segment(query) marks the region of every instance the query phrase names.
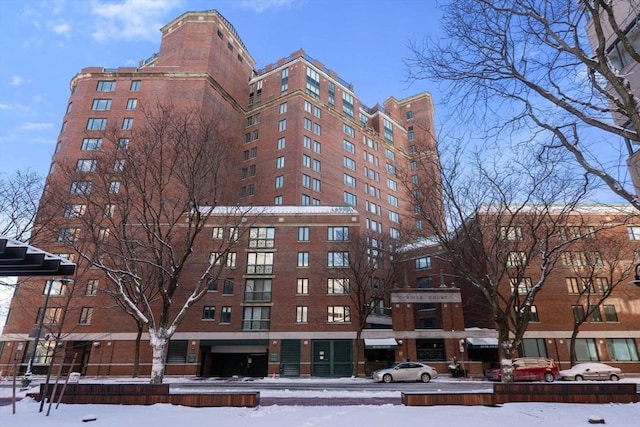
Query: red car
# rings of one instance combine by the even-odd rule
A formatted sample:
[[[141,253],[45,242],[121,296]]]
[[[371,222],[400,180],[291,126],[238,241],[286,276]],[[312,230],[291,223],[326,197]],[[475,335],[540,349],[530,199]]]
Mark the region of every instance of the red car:
[[[513,375],[514,381],[542,381],[551,382],[560,378],[560,374],[558,368],[553,359],[543,358],[516,358],[512,360],[513,370]],[[498,368],[486,370],[485,375],[489,380],[496,381],[501,381],[501,369]]]

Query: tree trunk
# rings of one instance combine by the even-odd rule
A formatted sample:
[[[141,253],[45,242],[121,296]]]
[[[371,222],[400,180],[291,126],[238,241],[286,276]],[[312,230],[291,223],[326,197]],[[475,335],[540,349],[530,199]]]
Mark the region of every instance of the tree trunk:
[[[135,342],[134,359],[134,363],[132,377],[136,379],[139,375],[140,352],[141,346],[141,338],[143,330],[143,325],[137,322],[137,333]]]
[[[160,331],[152,329],[149,329],[150,340],[150,344],[152,347],[152,367],[150,381],[151,384],[162,384],[165,371],[166,357],[167,348],[170,338]]]
[[[570,342],[570,365],[573,366],[575,365],[577,360],[576,349],[576,339],[579,332],[578,328],[574,328],[571,335]]]
[[[361,341],[361,330],[358,330],[356,334],[355,346],[353,360],[354,360],[353,373],[353,377],[358,377],[358,366],[360,358],[360,350],[362,345]]]
[[[501,374],[501,382],[506,383],[511,383],[514,381],[513,374],[513,346],[509,336],[508,327],[506,331],[502,330],[504,328],[499,328],[499,354]]]

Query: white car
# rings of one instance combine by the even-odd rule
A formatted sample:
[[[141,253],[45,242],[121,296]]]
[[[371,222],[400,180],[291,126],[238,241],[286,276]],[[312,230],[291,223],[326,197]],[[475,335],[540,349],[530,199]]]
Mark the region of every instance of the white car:
[[[401,362],[390,368],[380,370],[373,372],[372,377],[374,381],[389,383],[396,381],[420,381],[427,383],[433,378],[437,378],[437,373],[436,369],[428,365],[416,362]]]
[[[621,369],[601,363],[579,363],[567,370],[561,370],[560,373],[561,379],[580,381],[589,379],[592,380],[605,380],[618,381],[623,376]]]

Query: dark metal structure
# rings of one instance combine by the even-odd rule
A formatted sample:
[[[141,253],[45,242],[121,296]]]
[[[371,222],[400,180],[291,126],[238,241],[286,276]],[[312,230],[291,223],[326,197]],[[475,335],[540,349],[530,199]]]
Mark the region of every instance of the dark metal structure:
[[[8,237],[0,235],[0,277],[25,276],[73,276],[77,265],[62,257],[47,252],[30,245]]]

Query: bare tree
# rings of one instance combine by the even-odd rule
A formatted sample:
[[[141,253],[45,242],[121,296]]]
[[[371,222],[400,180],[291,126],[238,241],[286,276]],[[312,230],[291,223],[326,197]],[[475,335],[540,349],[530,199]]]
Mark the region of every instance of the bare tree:
[[[635,266],[635,251],[628,245],[628,237],[626,232],[620,233],[620,227],[624,227],[628,215],[623,212],[614,220],[608,219],[599,225],[592,221],[587,224],[579,222],[572,222],[567,228],[567,238],[577,239],[568,249],[564,263],[572,266],[575,276],[566,278],[568,291],[575,297],[573,308],[574,321],[570,344],[570,360],[572,366],[576,363],[576,339],[584,323],[588,321],[601,322],[603,318],[601,309],[616,290],[624,290],[620,285],[626,286],[629,278],[633,273]],[[605,310],[605,318],[609,315]]]
[[[338,249],[342,249],[341,256],[334,253],[330,256],[339,256],[339,260],[329,260],[329,274],[335,273],[337,279],[333,279],[333,288],[329,292],[340,293],[345,293],[349,296],[353,309],[350,314],[352,323],[356,325],[356,338],[354,346],[354,361],[353,374],[357,376],[360,356],[363,352],[362,341],[362,332],[371,322],[371,315],[385,315],[384,306],[388,307],[391,289],[395,286],[394,251],[394,246],[390,240],[379,234],[364,232],[359,230],[346,235],[336,236],[339,240],[344,238],[344,244]],[[330,266],[339,266],[335,270]]]
[[[543,131],[542,138],[532,138],[532,142],[548,149],[564,149],[586,171],[602,180],[609,189],[640,210],[640,201],[625,176],[624,159],[633,152],[633,145],[640,143],[640,104],[628,77],[617,70],[622,67],[612,56],[615,52],[607,49],[608,33],[614,34],[620,40],[618,47],[627,63],[640,62],[637,39],[637,25],[628,32],[621,22],[640,13],[639,0],[618,0],[628,6],[628,13],[615,14],[611,0],[455,0],[445,2],[441,8],[443,37],[422,42],[410,42],[411,57],[406,60],[410,81],[429,79],[444,83],[447,95],[445,100],[457,125],[470,122],[475,133],[485,140],[494,138],[504,144],[520,132]],[[593,34],[589,41],[586,34],[587,25]],[[627,140],[627,154],[622,140]]]
[[[534,302],[537,294],[542,290],[564,249],[569,242],[559,237],[559,232],[586,191],[586,183],[559,169],[557,160],[543,155],[503,152],[503,157],[489,156],[481,152],[466,156],[465,163],[460,160],[461,146],[452,146],[453,153],[438,164],[434,164],[440,156],[416,152],[414,170],[401,172],[402,180],[416,207],[419,232],[425,237],[431,237],[439,243],[442,256],[462,280],[462,287],[468,286],[480,292],[497,328],[503,381],[509,382],[513,380],[511,360],[519,346],[530,321],[536,314]],[[434,170],[441,170],[440,182],[410,179],[409,173],[430,177]]]
[[[72,197],[63,208],[68,221],[59,225],[56,238],[74,247],[83,261],[103,272],[109,284],[109,290],[136,320],[147,328],[153,353],[151,383],[162,383],[168,343],[191,307],[206,294],[208,281],[218,278],[225,264],[225,260],[238,239],[246,209],[217,206],[231,199],[228,177],[232,176],[231,142],[223,117],[205,115],[196,108],[179,108],[173,105],[159,104],[142,110],[141,126],[131,133],[113,129],[104,134],[101,148],[92,159],[84,159],[73,165],[60,165],[63,175],[53,188],[71,189]],[[213,224],[231,229],[230,238],[214,241],[205,231]],[[52,190],[46,197],[61,199]]]
[[[0,173],[0,235],[7,236],[22,241],[26,241],[30,237],[38,209],[38,202],[42,194],[43,186],[43,179],[34,172],[27,170],[23,171],[19,170],[10,176]]]

